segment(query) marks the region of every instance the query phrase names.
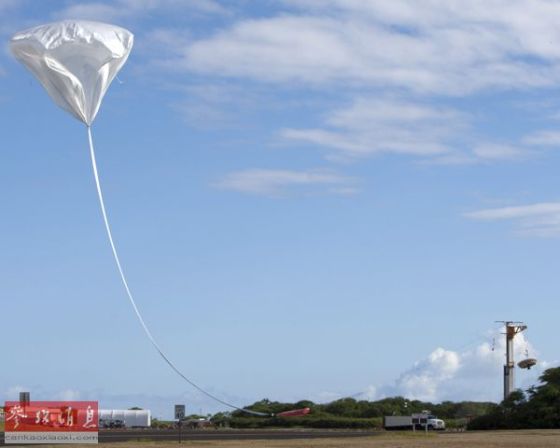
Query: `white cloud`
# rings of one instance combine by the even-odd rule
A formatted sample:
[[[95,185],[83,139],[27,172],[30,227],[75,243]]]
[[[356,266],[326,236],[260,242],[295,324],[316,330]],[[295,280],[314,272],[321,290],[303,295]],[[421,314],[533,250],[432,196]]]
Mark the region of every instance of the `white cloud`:
[[[231,126],[238,118],[235,105],[266,84],[308,88],[307,93],[339,90],[354,100],[351,105],[333,110],[321,126],[286,127],[278,133],[286,140],[303,142],[328,148],[330,160],[384,153],[406,154],[424,158],[424,162],[445,165],[492,163],[506,161],[521,161],[536,154],[516,142],[497,143],[471,133],[474,117],[450,107],[433,105],[433,97],[465,95],[484,89],[524,89],[557,85],[560,73],[560,47],[550,44],[556,39],[560,40],[560,6],[544,0],[522,0],[512,3],[505,0],[475,0],[468,2],[433,0],[420,5],[412,0],[357,0],[293,1],[282,1],[283,10],[272,16],[236,19],[229,25],[201,38],[184,31],[175,39],[176,30],[161,29],[148,32],[144,47],[157,54],[147,65],[178,74],[204,75],[207,89],[219,91],[224,100],[208,91],[202,94],[192,92],[202,86],[182,88],[189,98],[174,105],[189,123],[198,127]],[[117,0],[118,4],[99,2],[74,4],[64,14],[132,16],[164,10],[178,12],[188,7],[212,14],[227,13],[218,2],[207,0],[188,2],[177,0]],[[236,78],[262,83],[249,87],[215,81]],[[529,145],[552,143],[537,142],[534,137],[520,143]]]
[[[191,84],[179,89],[186,95],[172,106],[180,112],[186,122],[191,126],[203,129],[222,128],[233,128],[237,129],[251,127],[251,119],[246,118],[262,111],[263,96],[255,88],[248,91],[241,86],[224,83],[207,83],[201,82]],[[240,118],[240,111],[243,111],[243,119]]]
[[[552,237],[560,236],[560,202],[549,202],[518,206],[512,206],[497,208],[480,210],[467,213],[464,216],[470,219],[485,221],[491,221],[506,220],[513,221],[516,227],[517,233],[527,236]]]
[[[99,20],[114,21],[129,18],[135,18],[144,16],[144,15],[171,11],[177,13],[185,14],[189,13],[208,14],[223,14],[228,11],[216,1],[212,0],[117,0],[113,2],[84,2],[72,4],[54,15],[58,18]]]
[[[372,385],[369,385],[365,390],[359,393],[352,395],[351,398],[353,398],[361,400],[368,400],[373,401],[377,399],[379,395],[379,391],[377,387]]]
[[[473,149],[473,154],[481,160],[513,160],[522,159],[530,155],[530,152],[525,149],[509,145],[493,144],[480,144]]]
[[[0,3],[0,14],[4,13],[5,12],[16,8],[20,6],[23,2],[22,0],[2,0]]]
[[[178,47],[187,46],[192,37],[188,30],[183,29],[163,28],[157,28],[146,32],[144,36],[142,36],[143,44],[138,50],[143,54],[153,57],[154,54],[161,58],[168,56],[175,56],[178,49]],[[165,68],[170,69],[174,68],[171,66],[165,67],[165,63],[159,63]]]
[[[16,10],[24,4],[24,0],[0,0],[0,38],[4,43],[0,52],[0,77],[5,76],[6,72],[5,68],[2,66],[4,57],[11,58],[11,55],[7,43],[10,34],[14,32],[14,27],[16,27],[20,20],[14,18]]]
[[[442,384],[454,378],[460,368],[461,359],[459,354],[453,351],[437,348],[426,359],[416,363],[413,368],[403,373],[397,380],[394,388],[399,394],[410,398],[428,401],[437,401],[441,392],[441,388]]]
[[[545,146],[560,146],[560,132],[556,131],[539,131],[527,136],[523,140],[524,143],[528,145]]]
[[[57,17],[67,19],[82,19],[106,21],[112,21],[117,20],[129,12],[120,9],[116,6],[103,3],[85,3],[83,4],[78,4],[72,5],[60,12],[56,14]]]
[[[19,399],[19,393],[21,392],[30,391],[29,387],[18,385],[14,385],[16,386],[9,387],[4,393],[7,401],[8,400],[15,400]]]
[[[273,197],[280,196],[296,191],[301,192],[315,191],[319,187],[335,194],[352,194],[358,191],[353,185],[355,180],[328,170],[312,170],[304,171],[261,169],[251,169],[230,173],[214,185],[217,187],[240,192]]]
[[[553,202],[549,203],[542,203],[520,206],[514,206],[490,209],[483,210],[467,213],[466,216],[473,219],[484,220],[496,220],[505,219],[522,218],[545,215],[560,213],[560,203]]]
[[[483,57],[487,58],[498,51],[504,51],[514,49],[544,57],[554,58],[560,56],[560,49],[553,44],[560,35],[556,25],[560,12],[560,7],[557,3],[544,0],[519,0],[513,3],[506,0],[471,0],[466,3],[459,0],[432,0],[421,4],[421,8],[416,0],[399,0],[388,2],[380,0],[284,0],[284,3],[309,11],[328,12],[333,15],[360,16],[381,23],[389,23],[395,26],[412,27],[405,30],[411,33],[414,29],[427,31],[431,28],[450,31],[463,30],[472,35],[477,31],[483,31],[485,40],[508,35],[513,38],[501,42],[495,41],[496,47],[483,47],[477,56],[476,49],[468,46],[469,40],[459,42],[459,49],[469,48],[472,52],[471,58]],[[542,32],[528,32],[538,30]]]
[[[552,133],[529,136],[521,142],[493,142],[472,133],[474,117],[448,106],[434,106],[433,98],[468,95],[480,90],[523,89],[555,86],[560,76],[560,46],[550,44],[560,39],[560,5],[544,0],[473,0],[466,3],[455,0],[431,0],[420,5],[414,0],[284,0],[274,15],[238,19],[216,0],[117,0],[110,2],[100,1],[73,3],[58,16],[110,20],[145,17],[157,14],[229,14],[230,24],[202,37],[184,30],[156,29],[144,33],[139,49],[150,60],[137,70],[165,70],[176,75],[203,75],[205,85],[178,87],[188,98],[187,102],[178,100],[173,105],[189,124],[200,127],[239,125],[239,104],[262,86],[270,84],[307,89],[307,93],[340,90],[346,98],[353,98],[352,104],[331,111],[321,126],[288,127],[278,132],[284,140],[326,147],[330,161],[384,153],[405,154],[423,158],[424,162],[443,165],[474,164],[524,160],[536,154],[522,145],[554,145],[560,138]],[[239,84],[218,81],[240,78]],[[260,82],[247,88],[246,80]],[[254,109],[241,108],[246,113]]]
[[[560,5],[543,0],[525,0],[512,3],[504,0],[462,2],[441,0],[426,2],[419,7],[418,3],[407,0],[335,1],[287,2],[293,7],[304,9],[299,14],[291,13],[265,18],[239,21],[229,29],[200,40],[185,48],[183,55],[176,63],[184,68],[197,72],[249,78],[261,81],[287,83],[299,82],[315,84],[338,83],[404,88],[414,92],[462,94],[485,88],[523,88],[555,85],[559,72],[560,48],[552,43],[560,40],[560,31],[557,26],[560,16]]]
[[[71,389],[65,389],[55,394],[54,397],[55,399],[65,401],[76,401],[80,399],[81,395],[80,391]]]
[[[520,161],[530,156],[534,153],[520,146],[486,142],[468,143],[472,117],[451,108],[430,105],[426,102],[408,100],[391,97],[389,98],[358,98],[349,106],[333,111],[326,117],[324,127],[308,129],[285,128],[279,133],[285,140],[298,141],[320,146],[337,151],[334,155],[330,152],[329,157],[335,159],[342,157],[359,157],[383,153],[404,154],[425,158],[427,163],[440,164],[465,164],[488,163],[500,161]]]
[[[450,151],[446,141],[466,125],[467,118],[452,109],[435,107],[400,99],[358,99],[348,107],[333,111],[326,119],[326,128],[302,129],[285,129],[281,131],[281,136],[286,139],[306,142],[337,150],[348,156],[361,156],[382,153],[395,153],[422,156],[432,156],[446,153]]]
[[[329,124],[342,127],[364,129],[377,122],[382,121],[400,124],[405,123],[414,125],[419,122],[429,122],[447,120],[446,125],[459,118],[460,114],[455,110],[424,105],[420,103],[416,103],[395,99],[376,98],[372,99],[357,99],[351,107],[337,111],[330,116],[328,120]]]
[[[416,363],[412,367],[401,374],[394,383],[374,388],[376,399],[388,396],[400,395],[410,399],[416,399],[435,402],[450,400],[456,401],[460,400],[499,401],[503,398],[502,379],[502,368],[505,358],[505,338],[497,332],[494,336],[495,342],[495,348],[488,342],[483,342],[471,349],[456,351],[445,349],[441,347],[435,349],[424,359]],[[529,371],[516,368],[516,387],[526,388],[538,381],[538,377],[551,363],[539,361],[538,365]],[[526,349],[532,357],[538,357],[536,351],[527,341],[523,333],[516,335],[514,346],[514,358],[516,362],[526,357]]]

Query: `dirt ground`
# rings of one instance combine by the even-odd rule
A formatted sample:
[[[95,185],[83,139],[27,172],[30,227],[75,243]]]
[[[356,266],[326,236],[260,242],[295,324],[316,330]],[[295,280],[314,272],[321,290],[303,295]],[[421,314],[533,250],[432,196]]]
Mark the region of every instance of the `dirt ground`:
[[[187,448],[327,448],[493,448],[497,447],[518,448],[539,448],[560,447],[560,430],[520,430],[518,431],[493,431],[433,434],[391,433],[376,436],[360,438],[301,440],[222,441],[211,441],[183,442],[180,446]],[[158,442],[138,441],[120,443],[102,444],[103,448],[175,448],[179,447],[179,442]]]

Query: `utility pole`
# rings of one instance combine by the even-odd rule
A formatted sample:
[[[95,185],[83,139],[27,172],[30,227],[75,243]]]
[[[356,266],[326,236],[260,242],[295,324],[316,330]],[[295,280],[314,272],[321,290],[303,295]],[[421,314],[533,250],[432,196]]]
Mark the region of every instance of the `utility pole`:
[[[514,390],[514,370],[515,366],[514,359],[514,336],[528,328],[523,322],[505,321],[497,321],[505,324],[506,345],[506,363],[504,366],[504,401]]]

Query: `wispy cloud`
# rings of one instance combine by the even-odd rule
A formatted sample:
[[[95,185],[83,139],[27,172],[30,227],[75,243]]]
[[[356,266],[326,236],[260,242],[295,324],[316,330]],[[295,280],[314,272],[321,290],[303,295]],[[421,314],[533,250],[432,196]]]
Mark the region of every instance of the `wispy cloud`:
[[[30,390],[28,387],[20,385],[15,385],[10,387],[6,390],[2,391],[5,396],[7,400],[15,400],[19,398],[19,393],[22,392],[28,391]]]
[[[526,149],[509,145],[497,144],[490,144],[486,143],[475,146],[472,153],[480,160],[494,161],[497,160],[517,160],[522,159],[530,155],[530,152]]]
[[[483,91],[518,90],[555,86],[560,76],[560,49],[550,43],[560,39],[560,5],[544,0],[522,0],[513,3],[505,0],[474,1],[463,4],[441,0],[429,1],[420,8],[413,0],[369,0],[283,0],[268,16],[238,17],[216,0],[100,0],[72,4],[58,13],[59,17],[91,18],[101,20],[124,20],[163,14],[191,13],[228,16],[227,22],[201,36],[194,29],[148,29],[140,36],[144,45],[137,46],[147,60],[140,70],[152,67],[183,78],[187,73],[190,86],[182,79],[181,96],[173,105],[190,123],[198,127],[229,126],[239,118],[237,105],[263,86],[299,89],[306,94],[341,91],[338,100],[352,103],[330,111],[321,125],[289,125],[277,131],[284,140],[327,148],[329,161],[387,153],[410,155],[438,165],[462,165],[526,160],[536,155],[542,147],[555,145],[560,139],[558,133],[537,133],[519,141],[495,141],[472,131],[476,124],[476,117],[462,111],[449,100]],[[281,103],[284,99],[277,95],[273,103]]]
[[[80,399],[81,397],[81,393],[79,390],[71,389],[64,389],[56,394],[53,398],[65,401],[75,401]]]
[[[63,10],[55,14],[55,18],[68,19],[84,19],[106,21],[112,21],[117,20],[126,15],[131,14],[131,12],[120,9],[115,5],[96,2],[92,2],[90,3],[76,4],[69,6]]]
[[[0,3],[0,14],[4,13],[5,12],[16,8],[22,5],[25,1],[26,0],[2,0]]]
[[[247,118],[255,115],[262,110],[263,95],[256,88],[248,91],[241,86],[229,83],[221,83],[217,82],[211,83],[199,82],[179,88],[183,95],[173,106],[190,126],[201,129],[226,128],[233,128],[238,129],[251,126],[251,120]],[[240,111],[243,111],[243,118],[240,118]]]
[[[114,21],[129,18],[138,18],[147,15],[166,13],[172,12],[183,13],[211,14],[211,15],[227,13],[227,9],[218,2],[213,0],[117,0],[112,2],[106,2],[100,1],[75,3],[56,13],[55,17],[60,18],[99,20]]]
[[[453,109],[441,108],[399,99],[358,99],[348,107],[333,111],[327,118],[324,128],[304,129],[285,129],[281,131],[281,136],[286,139],[310,143],[337,150],[349,156],[361,156],[382,153],[396,153],[423,156],[432,156],[449,152],[446,141],[452,134],[465,125],[464,117]]]
[[[461,164],[491,163],[501,161],[520,161],[532,156],[535,152],[518,145],[503,144],[488,142],[476,142],[469,136],[472,126],[472,116],[448,107],[439,107],[422,101],[391,97],[370,99],[358,98],[349,106],[332,111],[327,116],[324,127],[308,129],[287,128],[281,131],[280,136],[287,140],[303,142],[324,147],[330,150],[329,159],[336,159],[342,157],[359,157],[383,153],[404,154],[424,158],[428,163],[456,165]]]
[[[8,41],[10,36],[16,29],[21,19],[16,19],[17,12],[24,4],[26,0],[0,0],[0,39],[5,43]],[[2,67],[3,62],[2,59],[11,57],[8,47],[9,46],[5,44],[1,46],[0,55],[0,77],[6,75],[6,70]]]
[[[442,0],[431,1],[421,7],[408,0],[358,2],[333,0],[321,2],[286,2],[302,13],[288,13],[273,17],[239,21],[229,29],[189,45],[177,63],[189,70],[205,73],[220,73],[227,76],[246,77],[267,82],[299,82],[315,84],[334,83],[356,83],[362,85],[404,88],[414,92],[460,94],[488,88],[523,88],[555,85],[560,69],[558,63],[559,49],[550,43],[560,39],[557,23],[560,18],[560,5],[543,0],[511,2],[500,0],[470,2],[466,5]],[[538,64],[527,62],[532,57]]]
[[[543,146],[560,146],[560,131],[542,130],[524,137],[523,142],[528,145]]]
[[[501,162],[520,162],[541,155],[542,151],[536,149],[523,140],[515,144],[509,144],[486,142],[482,142],[476,143],[463,149],[456,150],[451,153],[432,158],[426,163],[442,165],[463,165],[486,164]]]
[[[512,206],[497,208],[480,210],[467,213],[464,216],[470,219],[484,221],[512,221],[518,234],[529,236],[550,237],[556,237],[560,236],[560,202],[549,202],[518,206]]]
[[[329,170],[311,170],[305,171],[262,169],[250,169],[229,174],[213,185],[219,188],[258,195],[273,197],[283,196],[292,193],[307,193],[319,191],[334,194],[354,194],[358,192],[355,179],[343,176]]]
[[[504,0],[478,1],[461,4],[439,0],[429,2],[421,8],[411,0],[380,1],[328,0],[292,1],[282,1],[286,10],[274,16],[238,20],[225,29],[181,45],[167,62],[173,69],[218,78],[236,78],[289,87],[310,88],[315,91],[343,88],[354,104],[331,112],[323,126],[281,129],[280,136],[287,140],[303,142],[328,148],[330,159],[385,153],[395,153],[419,156],[434,164],[475,164],[525,160],[539,153],[524,146],[552,144],[536,137],[522,141],[496,142],[483,136],[468,135],[473,118],[457,109],[434,106],[433,98],[465,96],[483,90],[522,90],[555,85],[560,74],[560,49],[550,44],[560,33],[556,24],[560,18],[560,6],[544,0],[523,0],[513,4]],[[395,94],[399,97],[386,99],[387,92]],[[383,88],[385,99],[377,94]]]

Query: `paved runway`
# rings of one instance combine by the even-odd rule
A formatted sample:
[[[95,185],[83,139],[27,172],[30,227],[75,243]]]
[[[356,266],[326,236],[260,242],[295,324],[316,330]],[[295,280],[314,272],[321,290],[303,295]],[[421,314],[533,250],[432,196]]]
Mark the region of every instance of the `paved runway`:
[[[116,442],[121,442],[131,440],[172,440],[179,441],[180,437],[183,441],[192,440],[256,440],[305,439],[320,438],[361,437],[379,434],[379,431],[326,430],[313,430],[309,429],[295,430],[184,430],[180,432],[177,430],[156,430],[149,429],[145,430],[107,430],[99,432],[99,443]],[[0,445],[4,445],[4,435],[0,432]]]

